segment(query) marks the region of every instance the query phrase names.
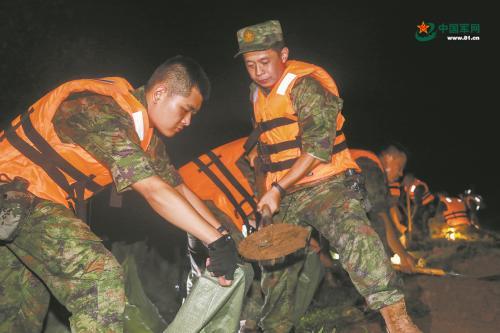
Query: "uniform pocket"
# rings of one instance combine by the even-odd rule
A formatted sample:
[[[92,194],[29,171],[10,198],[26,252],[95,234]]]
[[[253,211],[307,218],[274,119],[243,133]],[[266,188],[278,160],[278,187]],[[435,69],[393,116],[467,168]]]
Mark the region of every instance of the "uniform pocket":
[[[35,196],[26,191],[27,184],[17,178],[14,181],[0,185],[0,241],[7,242],[11,242],[17,235],[21,224],[27,217],[30,213],[33,207],[35,200]]]

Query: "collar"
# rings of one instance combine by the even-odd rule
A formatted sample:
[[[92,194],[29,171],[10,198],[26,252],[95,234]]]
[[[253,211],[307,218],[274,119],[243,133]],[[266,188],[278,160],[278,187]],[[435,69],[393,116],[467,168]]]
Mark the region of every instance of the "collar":
[[[147,102],[145,92],[145,87],[143,86],[141,86],[131,92],[132,94],[145,108],[147,111]]]

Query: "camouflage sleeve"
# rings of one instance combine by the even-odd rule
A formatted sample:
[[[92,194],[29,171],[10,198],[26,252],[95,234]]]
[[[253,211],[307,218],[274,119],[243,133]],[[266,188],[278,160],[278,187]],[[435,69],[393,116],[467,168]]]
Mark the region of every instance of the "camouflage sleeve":
[[[164,180],[170,185],[174,187],[182,184],[182,179],[174,166],[171,162],[166,149],[165,145],[161,139],[158,135],[154,134],[152,138],[149,146],[147,150],[147,153],[151,158],[152,165],[157,175],[161,177]]]
[[[377,164],[370,159],[361,157],[361,158],[356,159],[356,162],[362,170],[368,199],[370,203],[372,212],[376,213],[387,210],[389,207],[389,195],[388,186],[385,180],[384,174]]]
[[[153,160],[141,149],[139,139],[136,133],[132,118],[121,109],[112,98],[99,95],[91,95],[87,96],[69,99],[62,103],[57,111],[53,121],[56,132],[63,142],[77,144],[86,150],[97,160],[109,168],[118,192],[124,191],[137,181],[147,178],[156,174]]]
[[[336,133],[336,119],[342,105],[342,100],[338,97],[333,95],[323,88],[319,82],[312,78],[306,77],[295,84],[291,92],[291,97],[293,106],[297,113],[299,125],[301,132],[302,148],[302,152],[306,152],[318,159],[324,161],[329,161],[331,158],[334,140]]]

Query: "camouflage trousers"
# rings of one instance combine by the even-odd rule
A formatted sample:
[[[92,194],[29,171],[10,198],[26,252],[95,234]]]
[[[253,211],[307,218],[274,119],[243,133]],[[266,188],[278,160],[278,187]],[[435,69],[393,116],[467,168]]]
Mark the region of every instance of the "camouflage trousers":
[[[61,205],[42,200],[22,223],[17,237],[10,243],[0,246],[0,332],[32,333],[41,331],[51,294],[71,312],[70,325],[73,332],[122,332],[125,300],[122,269],[113,256],[102,244],[100,239],[90,231],[89,227],[74,215],[72,211]]]
[[[387,254],[392,255],[392,250],[391,250],[387,240],[385,223],[383,219],[377,214],[380,213],[375,211],[371,211],[368,213],[368,217],[371,225],[374,230],[378,235],[383,244],[385,250]]]
[[[364,298],[371,309],[377,310],[385,306],[395,303],[404,297],[402,292],[397,286],[398,277],[393,270],[380,239],[370,225],[362,203],[362,194],[356,190],[355,181],[353,177],[341,174],[313,187],[303,189],[286,196],[281,203],[280,210],[274,219],[275,223],[290,223],[317,229],[329,242],[332,247],[339,253],[342,266],[348,273],[355,287]],[[264,332],[289,332],[295,324],[293,318],[295,297],[299,275],[302,269],[304,261],[300,260],[286,266],[270,268],[262,267],[263,271],[261,285],[265,298],[261,313],[260,325]]]

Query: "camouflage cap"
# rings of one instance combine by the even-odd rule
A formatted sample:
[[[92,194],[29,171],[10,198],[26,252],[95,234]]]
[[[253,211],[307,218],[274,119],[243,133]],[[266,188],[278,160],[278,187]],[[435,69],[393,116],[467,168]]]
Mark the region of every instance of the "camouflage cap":
[[[265,50],[277,45],[284,45],[283,35],[280,23],[277,19],[268,21],[243,28],[237,31],[237,38],[239,46],[239,52],[234,57],[247,52]]]

